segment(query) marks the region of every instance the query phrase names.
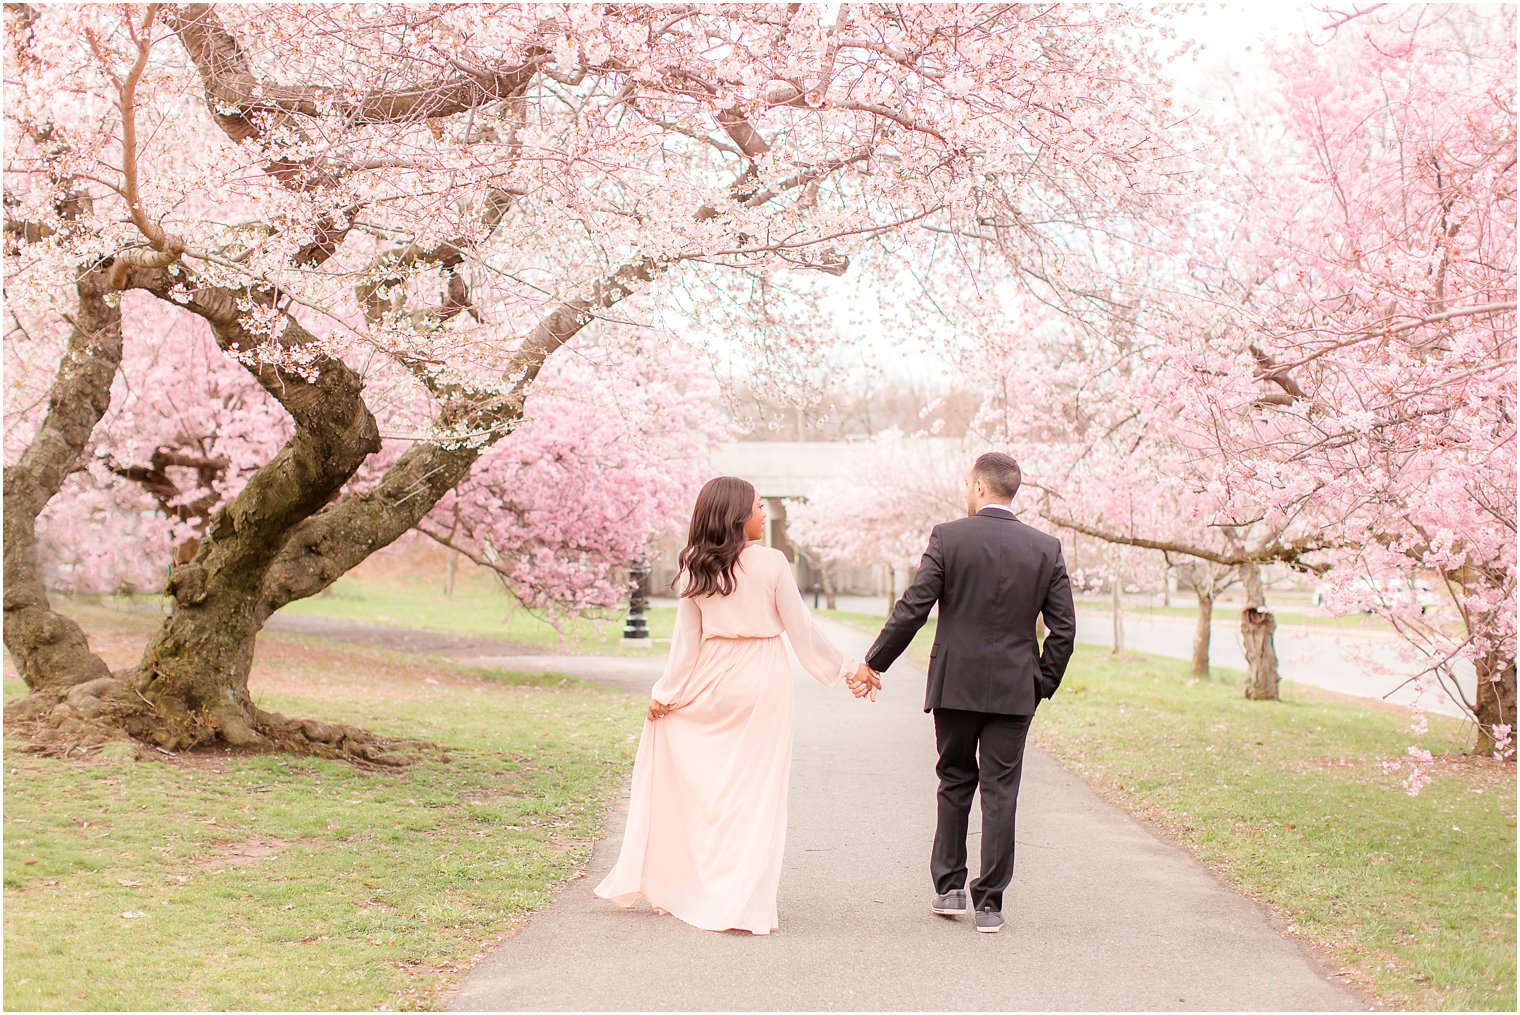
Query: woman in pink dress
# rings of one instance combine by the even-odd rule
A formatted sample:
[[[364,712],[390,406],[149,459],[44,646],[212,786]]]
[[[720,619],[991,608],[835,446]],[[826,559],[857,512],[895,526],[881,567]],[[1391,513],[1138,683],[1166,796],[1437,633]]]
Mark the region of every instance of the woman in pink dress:
[[[634,768],[626,829],[618,861],[595,893],[625,908],[644,897],[654,908],[707,931],[738,929],[764,935],[778,928],[776,900],[786,834],[788,784],[792,750],[794,689],[790,663],[780,635],[784,632],[806,671],[830,688],[856,673],[858,664],[838,650],[820,630],[805,604],[783,553],[760,544],[765,522],[764,507],[753,486],[740,478],[721,477],[706,483],[696,500],[687,545],[679,557],[681,589],[674,635],[664,674],[654,686]],[[851,679],[856,696],[875,695]]]

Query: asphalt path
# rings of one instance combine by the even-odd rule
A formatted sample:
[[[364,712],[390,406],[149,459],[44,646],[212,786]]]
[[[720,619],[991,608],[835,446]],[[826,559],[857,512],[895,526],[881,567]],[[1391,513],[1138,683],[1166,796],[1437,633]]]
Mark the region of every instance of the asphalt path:
[[[1233,891],[1191,856],[1106,802],[1035,746],[1027,753],[1019,816],[1016,876],[1005,899],[1006,926],[1000,935],[977,935],[969,919],[931,915],[928,858],[934,822],[934,751],[931,719],[921,711],[924,676],[905,659],[884,676],[885,690],[876,704],[855,700],[843,687],[827,690],[799,672],[789,834],[779,901],[781,930],[767,937],[701,931],[644,907],[620,911],[591,892],[616,859],[623,829],[625,801],[614,807],[585,871],[472,970],[448,1005],[456,1010],[1356,1010],[1367,1006],[1300,942],[1282,934],[1269,910]],[[651,659],[571,663],[546,657],[543,667],[646,690],[658,675]],[[848,652],[863,652],[870,636],[832,623],[829,631]],[[973,813],[971,855],[974,872],[979,821]]]

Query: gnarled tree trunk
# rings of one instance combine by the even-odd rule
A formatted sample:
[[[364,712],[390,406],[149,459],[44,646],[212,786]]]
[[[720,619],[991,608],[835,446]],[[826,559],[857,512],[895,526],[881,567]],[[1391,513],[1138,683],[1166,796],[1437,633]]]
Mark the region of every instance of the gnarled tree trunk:
[[[1254,700],[1278,700],[1280,680],[1274,642],[1275,618],[1267,609],[1259,564],[1250,563],[1241,565],[1247,600],[1241,616],[1242,635],[1248,670],[1244,691],[1245,697]]]
[[[77,462],[109,402],[111,382],[121,358],[121,311],[105,295],[113,285],[144,289],[164,298],[179,279],[160,268],[135,268],[118,261],[87,272],[78,284],[79,304],[71,352],[60,371],[42,428],[17,465],[6,472],[6,644],[35,693],[15,712],[18,719],[47,719],[53,742],[94,743],[125,731],[174,750],[217,738],[234,745],[266,745],[304,738],[341,748],[370,739],[359,731],[317,724],[295,724],[255,709],[247,687],[255,636],[265,617],[259,610],[263,578],[294,527],[335,495],[380,443],[377,427],[362,399],[360,378],[340,362],[323,356],[313,362],[314,380],[268,366],[251,367],[261,384],[285,406],[297,425],[294,436],[248,483],[238,497],[214,515],[193,559],[174,570],[167,587],[173,610],[135,668],[113,674],[90,651],[78,626],[49,610],[34,555],[34,520]],[[241,326],[236,293],[205,288],[194,293],[186,307],[206,319],[221,347],[254,347],[258,341]],[[284,341],[301,344],[312,337],[292,321]],[[50,738],[39,729],[37,741],[46,747]]]
[[[123,356],[120,306],[107,299],[106,267],[84,266],[74,287],[78,298],[70,339],[51,392],[42,424],[17,463],[4,469],[4,642],[26,684],[41,695],[33,708],[51,705],[76,685],[88,684],[110,675],[107,665],[91,651],[80,625],[52,609],[42,581],[37,557],[36,518],[74,470],[95,427],[109,406],[111,387]]]
[[[332,356],[300,357],[301,372],[239,358],[294,421],[294,435],[209,522],[191,558],[175,568],[167,587],[173,609],[135,667],[113,674],[89,649],[82,630],[50,609],[36,565],[35,520],[78,461],[106,407],[121,354],[121,320],[110,290],[138,289],[205,319],[221,349],[246,353],[274,341],[309,352],[319,346],[291,312],[292,298],[252,271],[231,283],[220,253],[209,257],[147,219],[142,203],[126,192],[131,219],[145,239],[81,273],[76,328],[39,437],[5,479],[5,641],[34,692],[22,710],[30,718],[90,726],[89,737],[125,731],[175,750],[211,741],[367,756],[374,738],[348,728],[288,720],[256,708],[247,687],[256,634],[271,614],[291,601],[316,594],[377,550],[409,531],[466,477],[486,447],[521,423],[524,401],[546,359],[605,311],[694,254],[638,252],[551,307],[510,346],[516,351],[483,392],[449,381],[397,352],[437,401],[442,429],[473,434],[469,447],[416,443],[367,491],[343,493],[344,487],[381,444],[356,371]],[[493,121],[524,115],[520,102],[552,55],[552,45],[526,45],[518,62],[339,99],[327,85],[279,85],[264,80],[211,4],[167,5],[161,15],[201,76],[208,112],[234,145],[276,139],[281,152],[296,138],[319,152],[301,163],[276,155],[262,169],[281,187],[327,201],[358,167],[342,165],[337,146],[307,130],[339,103],[353,123],[420,125],[502,103]],[[510,211],[518,192],[492,189],[478,220],[453,240],[401,240],[371,267],[395,266],[398,282],[417,264],[441,268],[447,294],[441,306],[412,311],[412,320],[441,324],[472,308],[465,276],[454,271]],[[720,113],[717,122],[747,162],[727,194],[738,205],[754,209],[860,160],[839,160],[756,191],[754,164],[770,147],[736,107]],[[315,269],[334,254],[364,209],[359,203],[318,213],[311,238],[290,256],[291,267]],[[137,172],[132,96],[153,44],[156,4],[144,16],[136,68],[118,85],[123,176],[132,191]],[[405,296],[380,297],[390,284],[367,276],[354,289],[368,319],[399,311]],[[846,269],[846,257],[828,249],[814,266],[835,275]],[[254,333],[243,321],[251,308],[260,320],[279,319],[279,330]],[[487,126],[494,159],[514,143]],[[35,234],[31,224],[6,222],[7,233]],[[720,213],[706,204],[695,215],[702,222]],[[195,269],[210,260],[224,270]]]
[[[175,750],[216,736],[233,745],[261,744],[267,737],[247,689],[255,637],[265,618],[259,611],[263,578],[295,527],[336,495],[368,456],[381,448],[377,426],[363,399],[361,378],[339,360],[320,355],[311,365],[312,379],[265,364],[249,367],[262,386],[288,410],[296,431],[274,457],[251,477],[239,495],[213,515],[193,560],[175,570],[165,590],[172,599],[172,612],[127,680],[134,693],[153,708],[152,739]],[[222,349],[257,347],[259,337],[245,330],[234,293],[204,289],[195,291],[186,307],[206,320]],[[127,276],[128,284],[164,298],[178,278],[163,270],[138,270]],[[292,320],[280,341],[292,346],[311,342],[312,336]],[[270,294],[255,294],[253,300],[272,300]]]

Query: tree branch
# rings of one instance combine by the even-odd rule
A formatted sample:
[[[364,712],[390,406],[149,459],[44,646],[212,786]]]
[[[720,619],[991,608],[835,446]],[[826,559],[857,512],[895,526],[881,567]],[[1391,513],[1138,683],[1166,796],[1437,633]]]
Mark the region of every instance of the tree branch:
[[[483,69],[399,89],[377,89],[352,98],[333,88],[314,85],[283,85],[260,81],[252,72],[236,40],[224,29],[211,4],[190,4],[173,16],[175,27],[202,76],[209,100],[215,105],[237,107],[237,114],[218,114],[224,129],[236,141],[256,133],[250,117],[260,111],[275,111],[313,118],[332,113],[352,124],[404,123],[454,115],[521,92],[538,72],[548,49],[534,46],[523,63],[498,69]]]
[[[462,482],[479,456],[518,422],[529,390],[547,358],[605,310],[631,294],[637,283],[648,282],[675,263],[646,257],[622,266],[592,285],[586,295],[566,301],[548,312],[524,338],[505,373],[512,383],[505,393],[478,404],[471,404],[464,389],[434,389],[446,402],[447,422],[475,430],[484,440],[464,447],[449,447],[436,443],[420,443],[407,450],[370,491],[349,493],[298,525],[264,580],[258,608],[260,621],[290,601],[315,595],[372,553],[413,529],[443,496]]]
[[[121,85],[118,99],[122,123],[123,165],[124,194],[132,222],[147,239],[153,250],[164,256],[142,260],[143,267],[164,267],[173,262],[184,249],[184,240],[167,235],[159,224],[149,220],[143,207],[139,182],[138,146],[136,124],[137,101],[136,92],[151,52],[152,32],[159,8],[159,4],[148,4],[142,24],[134,33],[137,50],[136,60]]]
[[[150,457],[149,464],[124,466],[113,461],[106,464],[113,474],[138,484],[158,502],[159,508],[165,515],[183,522],[201,521],[208,518],[218,496],[211,486],[231,463],[226,459],[212,459],[170,451],[160,446]],[[172,467],[192,469],[197,472],[202,494],[190,503],[182,502],[183,493],[166,471]]]
[[[3,470],[4,642],[29,688],[63,688],[110,675],[106,663],[89,649],[87,638],[77,623],[52,610],[39,571],[35,519],[57,493],[76,466],[109,403],[112,383],[120,366],[123,350],[120,308],[105,299],[110,287],[103,270],[98,267],[83,271],[75,285],[78,303],[68,346],[51,389],[43,422],[17,462]]]
[[[1156,540],[1125,535],[1040,510],[1041,517],[1054,524],[1111,543],[1186,555],[1223,565],[1231,566],[1254,563],[1297,563],[1301,557],[1309,553],[1328,548],[1332,544],[1319,540],[1306,538],[1285,543],[1276,541],[1251,549],[1242,548],[1233,553],[1222,553],[1199,545],[1167,540]]]

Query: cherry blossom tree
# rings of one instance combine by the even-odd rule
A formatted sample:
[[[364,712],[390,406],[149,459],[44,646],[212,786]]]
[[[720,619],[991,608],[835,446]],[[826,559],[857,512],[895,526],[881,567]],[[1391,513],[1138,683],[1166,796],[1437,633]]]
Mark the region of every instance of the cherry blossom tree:
[[[609,608],[626,598],[626,568],[645,554],[645,545],[677,526],[708,469],[712,449],[727,433],[727,423],[709,411],[717,392],[715,380],[691,352],[669,342],[650,355],[651,335],[635,333],[618,345],[578,338],[539,376],[514,435],[483,454],[459,489],[446,496],[419,522],[419,530],[495,571],[515,597],[527,605],[571,612]],[[127,296],[162,335],[181,327],[194,333],[173,338],[182,355],[169,359],[162,344],[130,346],[116,378],[110,408],[82,456],[85,466],[71,475],[38,521],[39,550],[59,587],[90,592],[162,589],[172,567],[190,562],[209,521],[290,436],[288,416],[239,364],[220,353],[202,322],[164,310],[158,302],[130,292]],[[410,441],[382,438],[382,448],[362,465],[348,484],[355,490],[369,489],[405,451]]]
[[[1277,79],[1252,111],[1231,107],[1213,125],[1220,137],[1200,140],[1196,198],[1176,204],[1173,225],[1155,215],[1127,241],[1146,250],[1143,262],[1118,250],[1102,270],[1065,284],[1057,317],[1026,300],[1016,305],[1019,333],[1010,339],[984,324],[984,343],[1008,345],[1002,378],[1041,380],[1016,387],[1012,413],[985,424],[1034,439],[1060,426],[1079,444],[1048,515],[1099,537],[1242,568],[1258,642],[1269,647],[1270,617],[1260,608],[1257,566],[1273,560],[1326,576],[1332,610],[1370,609],[1389,618],[1432,681],[1462,700],[1452,670],[1464,660],[1478,670],[1478,695],[1470,702],[1480,753],[1506,754],[1512,740],[1515,678],[1515,157],[1513,11],[1421,6],[1328,16],[1324,34],[1274,54]],[[1422,573],[1437,575],[1452,612],[1422,611],[1415,596],[1387,596],[1378,590]],[[1056,341],[1040,339],[1058,321],[1065,332]]]
[[[1276,700],[1279,680],[1274,642],[1275,621],[1267,607],[1261,568],[1269,563],[1298,563],[1324,542],[1298,518],[1286,516],[1267,523],[1258,503],[1253,514],[1226,503],[1214,472],[1219,466],[1207,445],[1195,439],[1187,405],[1177,403],[1178,390],[1156,374],[1156,358],[1163,338],[1149,333],[1145,293],[1131,292],[1136,312],[1090,316],[1063,306],[1055,308],[1005,288],[978,333],[979,355],[965,366],[968,375],[985,377],[989,391],[972,429],[986,441],[1015,450],[1026,470],[1026,497],[1038,518],[1060,530],[1100,542],[1114,599],[1114,652],[1122,650],[1122,588],[1134,580],[1165,581],[1165,567],[1180,559],[1212,572],[1207,582],[1194,582],[1200,605],[1194,639],[1194,669],[1207,673],[1214,594],[1234,577],[1241,578],[1248,592],[1240,623],[1248,668],[1244,694],[1255,699]]]
[[[612,608],[628,600],[627,568],[648,556],[651,542],[684,529],[695,494],[710,475],[712,451],[729,435],[728,421],[710,411],[719,391],[711,375],[679,347],[644,334],[628,349],[583,351],[577,342],[544,368],[525,405],[525,420],[512,436],[485,452],[471,474],[418,524],[423,533],[492,569],[524,606],[571,614]]]
[[[1477,698],[1466,703],[1477,723],[1479,753],[1506,753],[1513,728],[1515,701],[1515,155],[1513,10],[1452,7],[1383,9],[1333,18],[1325,36],[1275,54],[1281,100],[1272,116],[1285,132],[1271,148],[1246,147],[1252,191],[1234,234],[1220,238],[1228,273],[1201,291],[1223,313],[1190,334],[1162,375],[1196,407],[1185,416],[1221,451],[1218,478],[1237,510],[1249,500],[1269,508],[1264,521],[1307,518],[1327,537],[1323,555],[1339,609],[1369,606],[1389,618],[1427,668],[1421,680],[1438,680],[1461,701],[1451,668],[1465,658],[1479,673]],[[1423,572],[1436,574],[1459,621],[1448,625],[1442,612],[1423,614],[1413,597],[1380,597],[1372,580]],[[1250,404],[1254,411],[1223,414],[1218,408]]]
[[[631,330],[749,337],[737,354],[771,371],[803,358],[818,338],[805,327],[820,281],[850,271],[894,279],[909,248],[923,264],[960,256],[990,230],[1004,259],[1038,273],[1070,235],[1139,208],[1174,159],[1164,140],[1168,114],[1150,86],[1161,47],[1123,8],[965,5],[785,6],[7,5],[5,215],[8,333],[36,383],[8,423],[5,488],[5,644],[33,693],[14,717],[82,743],[125,730],[175,750],[208,741],[380,755],[363,731],[288,720],[256,708],[246,685],[256,632],[275,609],[319,590],[453,500],[463,530],[494,546],[514,575],[544,567],[543,546],[471,505],[473,473],[492,447],[539,478],[553,472],[511,452],[539,379],[581,333],[614,341]],[[285,415],[286,438],[259,464],[204,457],[209,482],[229,485],[190,558],[167,583],[173,609],[136,666],[112,674],[76,625],[49,605],[35,545],[38,518],[85,461],[128,348],[160,344],[171,367],[187,355],[186,329],[160,329],[139,298],[205,323],[215,344]],[[88,469],[196,470],[201,464],[151,456],[91,460]],[[160,514],[201,504],[170,495]],[[387,438],[407,444],[387,462]]]

